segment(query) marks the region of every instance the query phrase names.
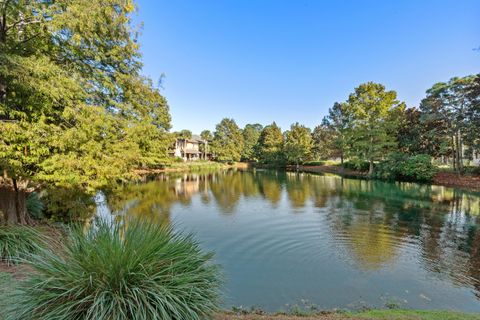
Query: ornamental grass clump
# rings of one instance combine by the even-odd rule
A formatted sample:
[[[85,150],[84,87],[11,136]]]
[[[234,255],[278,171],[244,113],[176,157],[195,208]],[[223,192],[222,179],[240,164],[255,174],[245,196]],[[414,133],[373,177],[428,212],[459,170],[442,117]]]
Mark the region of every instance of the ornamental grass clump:
[[[22,284],[16,295],[18,301],[10,311],[10,318],[21,319],[106,319],[110,320],[131,319],[147,319],[151,320],[184,319],[192,320],[209,318],[218,308],[220,279],[219,268],[211,262],[212,254],[203,252],[196,241],[190,236],[185,236],[175,233],[169,228],[145,221],[133,220],[128,222],[127,227],[99,220],[85,233],[79,228],[71,230],[60,251],[44,250],[30,257],[30,265],[34,270],[33,275]]]
[[[19,225],[2,225],[0,228],[0,261],[1,261],[9,265],[16,264],[19,262],[29,254],[36,252],[40,248],[42,241],[42,237],[38,231],[32,227]]]

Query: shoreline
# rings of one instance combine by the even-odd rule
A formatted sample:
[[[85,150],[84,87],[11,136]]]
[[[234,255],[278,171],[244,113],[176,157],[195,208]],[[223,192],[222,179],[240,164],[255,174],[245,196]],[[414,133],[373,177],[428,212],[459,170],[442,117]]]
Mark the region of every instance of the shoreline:
[[[476,192],[480,192],[480,175],[459,175],[449,172],[439,171],[434,177],[433,181],[427,184],[463,189],[467,191]],[[343,173],[338,166],[329,166],[325,165],[323,166],[299,166],[299,171],[310,173],[330,173],[345,177],[350,177],[368,179],[366,172],[361,172],[348,169],[344,169]]]
[[[217,314],[213,320],[480,320],[480,313],[467,313],[454,311],[436,310],[418,310],[396,309],[372,309],[372,310],[356,312],[324,312],[320,311],[314,314],[297,315],[281,314],[238,314],[225,312]]]
[[[480,320],[480,313],[440,310],[421,310],[399,309],[373,309],[361,311],[309,310],[294,310],[290,312],[280,312],[268,313],[258,309],[234,311],[224,310],[220,310],[213,315],[212,320],[370,320],[469,320]],[[4,298],[5,293],[16,288],[20,281],[24,281],[32,270],[27,266],[22,264],[18,265],[10,265],[0,262],[0,289],[0,298]],[[0,320],[3,320],[2,315],[0,315]]]
[[[212,161],[204,162],[179,163],[171,166],[157,169],[136,169],[133,173],[140,175],[151,175],[163,173],[180,172],[193,172],[203,170],[226,169],[238,169],[245,170],[255,168],[262,168],[262,166],[255,166],[250,163],[238,162],[231,164],[221,163]],[[463,189],[467,191],[476,192],[480,192],[480,175],[458,175],[451,172],[439,171],[434,177],[433,181],[427,184]],[[334,174],[348,178],[355,178],[368,179],[368,174],[364,172],[347,169],[342,169],[336,165],[320,165],[316,166],[300,165],[298,171],[309,173],[325,173]],[[298,170],[296,166],[290,165],[283,168],[288,171],[293,171]],[[273,169],[280,169],[278,168],[270,168]]]
[[[214,320],[480,320],[480,314],[476,313],[466,313],[453,311],[427,310],[406,310],[400,309],[384,310],[376,309],[372,310],[359,312],[318,312],[317,314],[309,315],[268,314],[242,314],[242,315],[227,313],[223,313],[217,314],[214,318]]]

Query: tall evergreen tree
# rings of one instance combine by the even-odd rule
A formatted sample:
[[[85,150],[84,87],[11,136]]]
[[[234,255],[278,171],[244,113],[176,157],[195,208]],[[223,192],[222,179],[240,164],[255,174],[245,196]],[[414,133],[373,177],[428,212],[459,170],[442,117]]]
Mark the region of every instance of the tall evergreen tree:
[[[343,167],[344,158],[347,154],[348,150],[348,135],[351,128],[352,122],[352,110],[349,109],[349,104],[344,102],[345,103],[340,103],[336,102],[333,107],[329,109],[328,115],[323,119],[323,124],[331,133],[331,145],[330,143],[331,156],[339,157],[341,160],[341,166]]]
[[[302,125],[301,126],[298,122],[291,125],[291,128],[285,134],[285,141],[284,148],[285,156],[288,161],[297,165],[307,160],[311,157],[311,154],[313,143],[310,129]]]
[[[284,137],[281,130],[274,121],[271,125],[265,126],[260,135],[257,147],[256,153],[258,158],[262,163],[277,164],[282,164],[284,161],[283,147],[284,143]]]
[[[247,124],[244,128],[242,132],[244,140],[244,147],[242,153],[242,159],[247,161],[251,161],[256,160],[255,155],[255,148],[258,142],[263,126],[259,124]]]
[[[240,129],[236,123],[233,119],[224,118],[216,127],[213,140],[211,146],[212,150],[215,154],[216,159],[219,161],[240,161],[244,142],[242,133]]]
[[[348,101],[348,107],[351,111],[353,124],[349,132],[349,142],[352,146],[352,154],[368,161],[370,165],[369,174],[372,174],[374,169],[374,161],[381,159],[389,151],[396,147],[396,132],[399,122],[401,113],[405,107],[404,103],[398,102],[396,91],[386,91],[383,85],[371,82],[369,82],[356,87],[354,93],[350,94]]]
[[[442,136],[442,141],[449,146],[443,150],[443,155],[447,155],[452,157],[455,170],[459,173],[463,171],[463,165],[464,141],[469,130],[469,111],[474,103],[470,94],[469,96],[470,89],[475,79],[474,75],[462,78],[453,78],[448,81],[434,84],[427,92],[427,96],[421,102],[420,109],[423,114],[423,119],[425,123],[434,124],[434,128],[429,132],[430,136]]]

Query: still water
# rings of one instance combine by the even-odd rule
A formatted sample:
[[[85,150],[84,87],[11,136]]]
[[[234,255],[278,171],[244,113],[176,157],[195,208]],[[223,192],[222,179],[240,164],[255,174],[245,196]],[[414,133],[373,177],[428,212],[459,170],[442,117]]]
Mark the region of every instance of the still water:
[[[239,306],[247,307],[256,306],[271,311],[286,310],[288,304],[313,304],[323,309],[340,308],[384,307],[389,303],[405,308],[428,309],[453,309],[465,311],[480,311],[480,194],[442,187],[407,183],[387,183],[343,178],[331,175],[319,175],[269,171],[224,171],[212,173],[162,175],[142,184],[124,186],[98,204],[97,210],[102,214],[129,215],[154,218],[159,223],[172,224],[176,230],[194,233],[204,249],[215,252],[216,263],[222,264],[226,280],[224,307]]]

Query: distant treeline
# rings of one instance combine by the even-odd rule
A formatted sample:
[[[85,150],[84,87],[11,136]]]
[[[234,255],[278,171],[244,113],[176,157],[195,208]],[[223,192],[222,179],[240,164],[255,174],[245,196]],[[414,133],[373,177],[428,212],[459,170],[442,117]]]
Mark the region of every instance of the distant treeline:
[[[480,152],[480,74],[461,78],[453,78],[445,83],[437,83],[428,90],[419,107],[408,108],[405,103],[398,100],[396,91],[387,91],[382,84],[370,82],[362,84],[356,88],[345,101],[335,103],[328,111],[322,122],[312,130],[298,123],[292,124],[289,130],[282,132],[275,122],[264,127],[260,124],[248,124],[241,130],[233,119],[223,119],[216,127],[215,132],[203,131],[201,137],[211,141],[211,150],[218,161],[251,161],[273,165],[300,164],[308,161],[335,158],[339,159],[342,165],[346,158],[351,163],[357,163],[360,170],[367,170],[373,175],[378,163],[384,161],[392,163],[409,161],[415,165],[431,162],[430,157],[450,162],[456,172],[463,172],[466,160],[470,160]]]

